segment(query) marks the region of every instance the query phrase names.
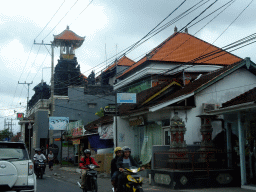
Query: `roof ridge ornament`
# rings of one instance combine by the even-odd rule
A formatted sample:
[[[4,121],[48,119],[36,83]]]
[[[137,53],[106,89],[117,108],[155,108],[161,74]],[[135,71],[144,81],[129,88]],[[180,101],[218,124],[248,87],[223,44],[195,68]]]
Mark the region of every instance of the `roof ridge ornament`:
[[[174,32],[175,34],[178,30],[178,29],[175,25]]]

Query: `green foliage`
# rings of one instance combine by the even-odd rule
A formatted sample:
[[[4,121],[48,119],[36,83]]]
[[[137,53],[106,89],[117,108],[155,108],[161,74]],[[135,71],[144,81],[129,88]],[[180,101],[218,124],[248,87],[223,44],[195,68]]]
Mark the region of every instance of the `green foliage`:
[[[95,115],[97,115],[99,117],[103,117],[104,116],[104,112],[103,108],[100,108],[100,111],[96,112]]]
[[[0,140],[4,140],[6,138],[11,138],[13,134],[12,135],[12,131],[11,133],[8,129],[3,129],[5,130],[1,130],[0,133]]]

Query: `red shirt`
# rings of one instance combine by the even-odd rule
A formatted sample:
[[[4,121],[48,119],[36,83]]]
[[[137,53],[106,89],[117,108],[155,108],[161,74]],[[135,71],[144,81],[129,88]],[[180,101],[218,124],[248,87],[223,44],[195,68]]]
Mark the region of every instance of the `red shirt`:
[[[97,166],[100,166],[95,162],[94,158],[91,157],[87,158],[82,157],[80,160],[81,161],[86,162],[84,163],[79,163],[80,168],[83,169],[89,169],[87,168],[81,168],[86,165],[93,164]]]

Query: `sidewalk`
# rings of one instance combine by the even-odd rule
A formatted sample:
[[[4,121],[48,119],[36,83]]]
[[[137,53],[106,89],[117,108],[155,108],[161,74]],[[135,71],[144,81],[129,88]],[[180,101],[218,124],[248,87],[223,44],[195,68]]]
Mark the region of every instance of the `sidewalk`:
[[[70,167],[72,166],[67,167],[58,165],[55,165],[53,171],[50,171],[48,167],[46,169],[45,177],[51,177],[55,179],[64,181],[72,183],[78,186],[77,182],[80,181],[80,169],[76,167]],[[159,191],[188,192],[253,192],[254,190],[244,189],[238,188],[240,187],[226,188],[214,188],[196,189],[176,190],[172,190],[167,188],[159,187],[150,185],[149,182],[148,178],[144,178],[143,187],[145,191],[151,191],[151,190],[155,191]],[[105,189],[111,189],[112,187],[110,180],[110,174],[103,173],[99,173],[98,175],[98,179],[99,191],[110,191]]]

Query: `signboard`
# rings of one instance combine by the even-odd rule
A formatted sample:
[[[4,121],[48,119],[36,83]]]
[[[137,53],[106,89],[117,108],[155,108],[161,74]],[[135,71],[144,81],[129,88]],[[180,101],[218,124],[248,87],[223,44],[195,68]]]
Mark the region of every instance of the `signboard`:
[[[104,109],[104,115],[115,115],[116,111],[115,105],[108,105],[110,106],[106,106]]]
[[[67,136],[71,137],[69,136],[75,137],[84,135],[84,128],[83,121],[81,120],[77,120],[79,121],[71,122],[69,123],[67,127]]]
[[[117,103],[136,103],[136,93],[117,93]]]
[[[138,116],[140,117],[137,117],[129,119],[129,125],[132,126],[139,126],[144,125],[144,120],[142,116]]]
[[[73,140],[73,145],[76,145],[80,144],[80,139],[75,139],[77,140]]]
[[[113,139],[113,124],[109,124],[107,125],[102,125],[102,126],[98,128],[98,132],[99,132],[100,139]]]
[[[23,120],[24,116],[24,113],[17,113],[17,119],[19,120]]]
[[[49,117],[49,129],[52,130],[66,130],[67,128],[67,126],[69,122],[69,117]]]
[[[54,141],[61,141],[61,138],[55,138]]]

